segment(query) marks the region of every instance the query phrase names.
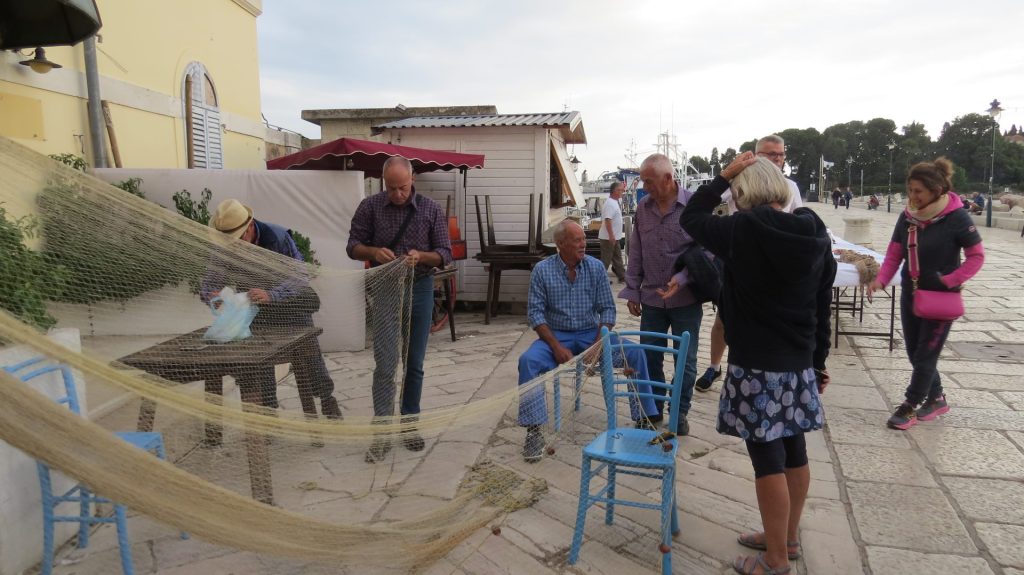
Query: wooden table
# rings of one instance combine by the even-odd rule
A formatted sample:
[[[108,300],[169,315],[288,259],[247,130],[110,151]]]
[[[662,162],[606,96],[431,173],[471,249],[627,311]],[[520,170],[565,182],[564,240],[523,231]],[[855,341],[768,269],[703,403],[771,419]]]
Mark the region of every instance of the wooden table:
[[[263,405],[263,395],[253,375],[263,370],[273,370],[277,364],[300,361],[315,347],[307,345],[323,331],[318,327],[282,326],[269,330],[253,330],[253,336],[243,341],[220,344],[202,341],[206,327],[171,339],[119,359],[120,363],[177,383],[204,381],[208,400],[216,401],[223,392],[223,376],[232,375],[239,386],[243,408]],[[260,434],[246,432],[246,445],[253,498],[268,504],[273,504],[273,489],[265,437]],[[138,431],[152,431],[157,406],[152,400],[143,399],[139,414]],[[309,417],[317,417],[313,391],[304,381],[298,388],[302,411]],[[205,443],[210,446],[220,445],[222,437],[222,426],[216,422],[206,421]]]

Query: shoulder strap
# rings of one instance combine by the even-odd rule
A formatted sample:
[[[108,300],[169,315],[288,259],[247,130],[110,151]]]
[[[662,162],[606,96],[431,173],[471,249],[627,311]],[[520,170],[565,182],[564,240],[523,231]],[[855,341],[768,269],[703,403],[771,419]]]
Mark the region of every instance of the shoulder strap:
[[[389,250],[393,251],[402,238],[414,214],[414,207],[410,205],[406,207],[406,215],[396,234],[390,243],[385,247]]]
[[[908,263],[910,276],[915,289],[920,275],[917,244],[917,233],[918,229],[916,225],[911,224],[908,228]]]

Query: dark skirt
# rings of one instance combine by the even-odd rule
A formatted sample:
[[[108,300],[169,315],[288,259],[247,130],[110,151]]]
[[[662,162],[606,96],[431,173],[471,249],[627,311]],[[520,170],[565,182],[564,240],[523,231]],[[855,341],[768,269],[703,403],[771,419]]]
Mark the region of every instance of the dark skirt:
[[[772,372],[729,365],[721,393],[717,429],[719,433],[736,436],[753,442],[766,442],[800,433],[821,429],[824,422],[824,416],[817,389],[816,377],[813,369],[809,368],[796,372]]]

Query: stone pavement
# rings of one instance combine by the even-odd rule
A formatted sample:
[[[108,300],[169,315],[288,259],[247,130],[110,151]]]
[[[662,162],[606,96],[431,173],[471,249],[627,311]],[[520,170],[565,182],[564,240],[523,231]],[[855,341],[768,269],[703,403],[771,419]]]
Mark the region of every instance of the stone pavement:
[[[966,289],[967,316],[956,323],[941,365],[952,412],[904,433],[886,429],[885,420],[899,401],[910,371],[899,342],[891,353],[884,338],[842,337],[829,362],[834,382],[824,397],[827,431],[808,435],[812,482],[802,524],[805,557],[794,563],[794,573],[878,575],[905,571],[1024,575],[1024,368],[1019,351],[998,359],[999,348],[973,348],[967,344],[1024,344],[1024,295],[1016,287],[1024,278],[1017,234],[1004,230],[982,230],[988,255],[984,271]],[[458,470],[484,460],[548,481],[548,492],[533,506],[500,517],[501,533],[480,529],[425,571],[432,574],[657,573],[656,511],[623,509],[612,526],[603,525],[600,510],[591,510],[580,560],[575,567],[566,564],[575,516],[581,445],[586,439],[586,422],[601,410],[599,390],[587,388],[576,437],[558,437],[556,454],[532,466],[521,461],[522,430],[504,422],[491,422],[469,437],[464,433],[429,441],[421,468],[407,470],[402,481],[379,498],[367,498],[368,513],[387,519],[388,506],[420,499],[425,491],[453,491],[462,477],[455,472],[444,485],[419,486],[416,477],[440,477],[436,465]],[[710,393],[696,395],[691,413],[691,435],[682,442],[677,482],[682,533],[673,546],[675,573],[728,574],[732,557],[746,550],[734,542],[738,532],[759,527],[752,471],[741,441],[715,433],[718,382]],[[450,342],[446,329],[431,337],[423,406],[429,409],[488,397],[515,384],[518,355],[535,339],[522,316],[502,315],[485,327],[480,313],[458,313],[459,342]],[[137,572],[165,575],[191,573],[368,573],[368,569],[282,560],[218,547],[196,540],[180,541],[171,530],[136,515],[130,526]],[[113,528],[101,527],[87,552],[63,550],[66,561],[55,573],[85,575],[117,571]],[[883,250],[897,215],[857,209],[833,211],[829,204],[819,211],[837,234],[842,235],[842,217],[871,217],[875,250]],[[369,373],[373,358],[364,354],[327,354],[332,370]],[[368,390],[343,388],[337,392],[347,413],[369,411]],[[888,326],[888,301],[878,300],[864,313],[864,327]],[[707,366],[707,336],[714,315],[708,306],[699,343],[698,368]],[[276,490],[286,499],[286,486],[302,477],[275,468]],[[652,486],[626,480],[621,487],[640,499],[652,496]],[[342,455],[355,470],[345,481],[364,476],[359,454]],[[619,305],[619,328],[636,329],[639,323]],[[435,468],[431,475],[422,474],[422,466]]]

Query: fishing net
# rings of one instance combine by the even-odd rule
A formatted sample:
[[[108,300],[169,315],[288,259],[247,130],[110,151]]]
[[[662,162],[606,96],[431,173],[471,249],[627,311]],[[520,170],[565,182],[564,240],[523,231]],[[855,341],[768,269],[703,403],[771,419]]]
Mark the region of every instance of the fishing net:
[[[266,561],[294,566],[323,561],[353,569],[423,570],[443,558],[455,570],[466,555],[449,553],[474,532],[496,537],[506,517],[549,498],[551,489],[571,494],[579,485],[580,447],[606,426],[597,367],[581,365],[578,358],[524,386],[516,387],[514,346],[521,334],[465,337],[428,356],[421,415],[400,417],[414,274],[402,261],[358,272],[308,264],[243,242],[0,138],[0,248],[0,367],[0,435],[2,440],[131,509],[133,523],[152,518],[169,538],[184,530],[193,538],[183,543],[182,555],[209,553],[204,544],[253,552]],[[517,424],[519,395],[535,391],[544,395],[544,458],[564,467],[564,483],[553,487],[522,459],[524,430]],[[70,366],[82,413],[53,401],[64,393],[60,371],[21,380],[45,364]],[[166,460],[127,445],[113,431],[159,431],[166,447]],[[324,325],[350,333],[365,343],[358,349],[323,354],[318,339]],[[270,291],[274,300],[251,309],[229,292]],[[555,515],[569,530],[560,545],[567,549],[576,510],[569,505]],[[91,572],[119,572],[116,553],[108,553],[110,565],[90,566]],[[46,333],[77,332],[80,349]],[[657,562],[656,538],[647,533],[646,561]],[[480,366],[479,374],[453,368],[468,361]],[[322,301],[318,286],[331,285],[335,295]]]

